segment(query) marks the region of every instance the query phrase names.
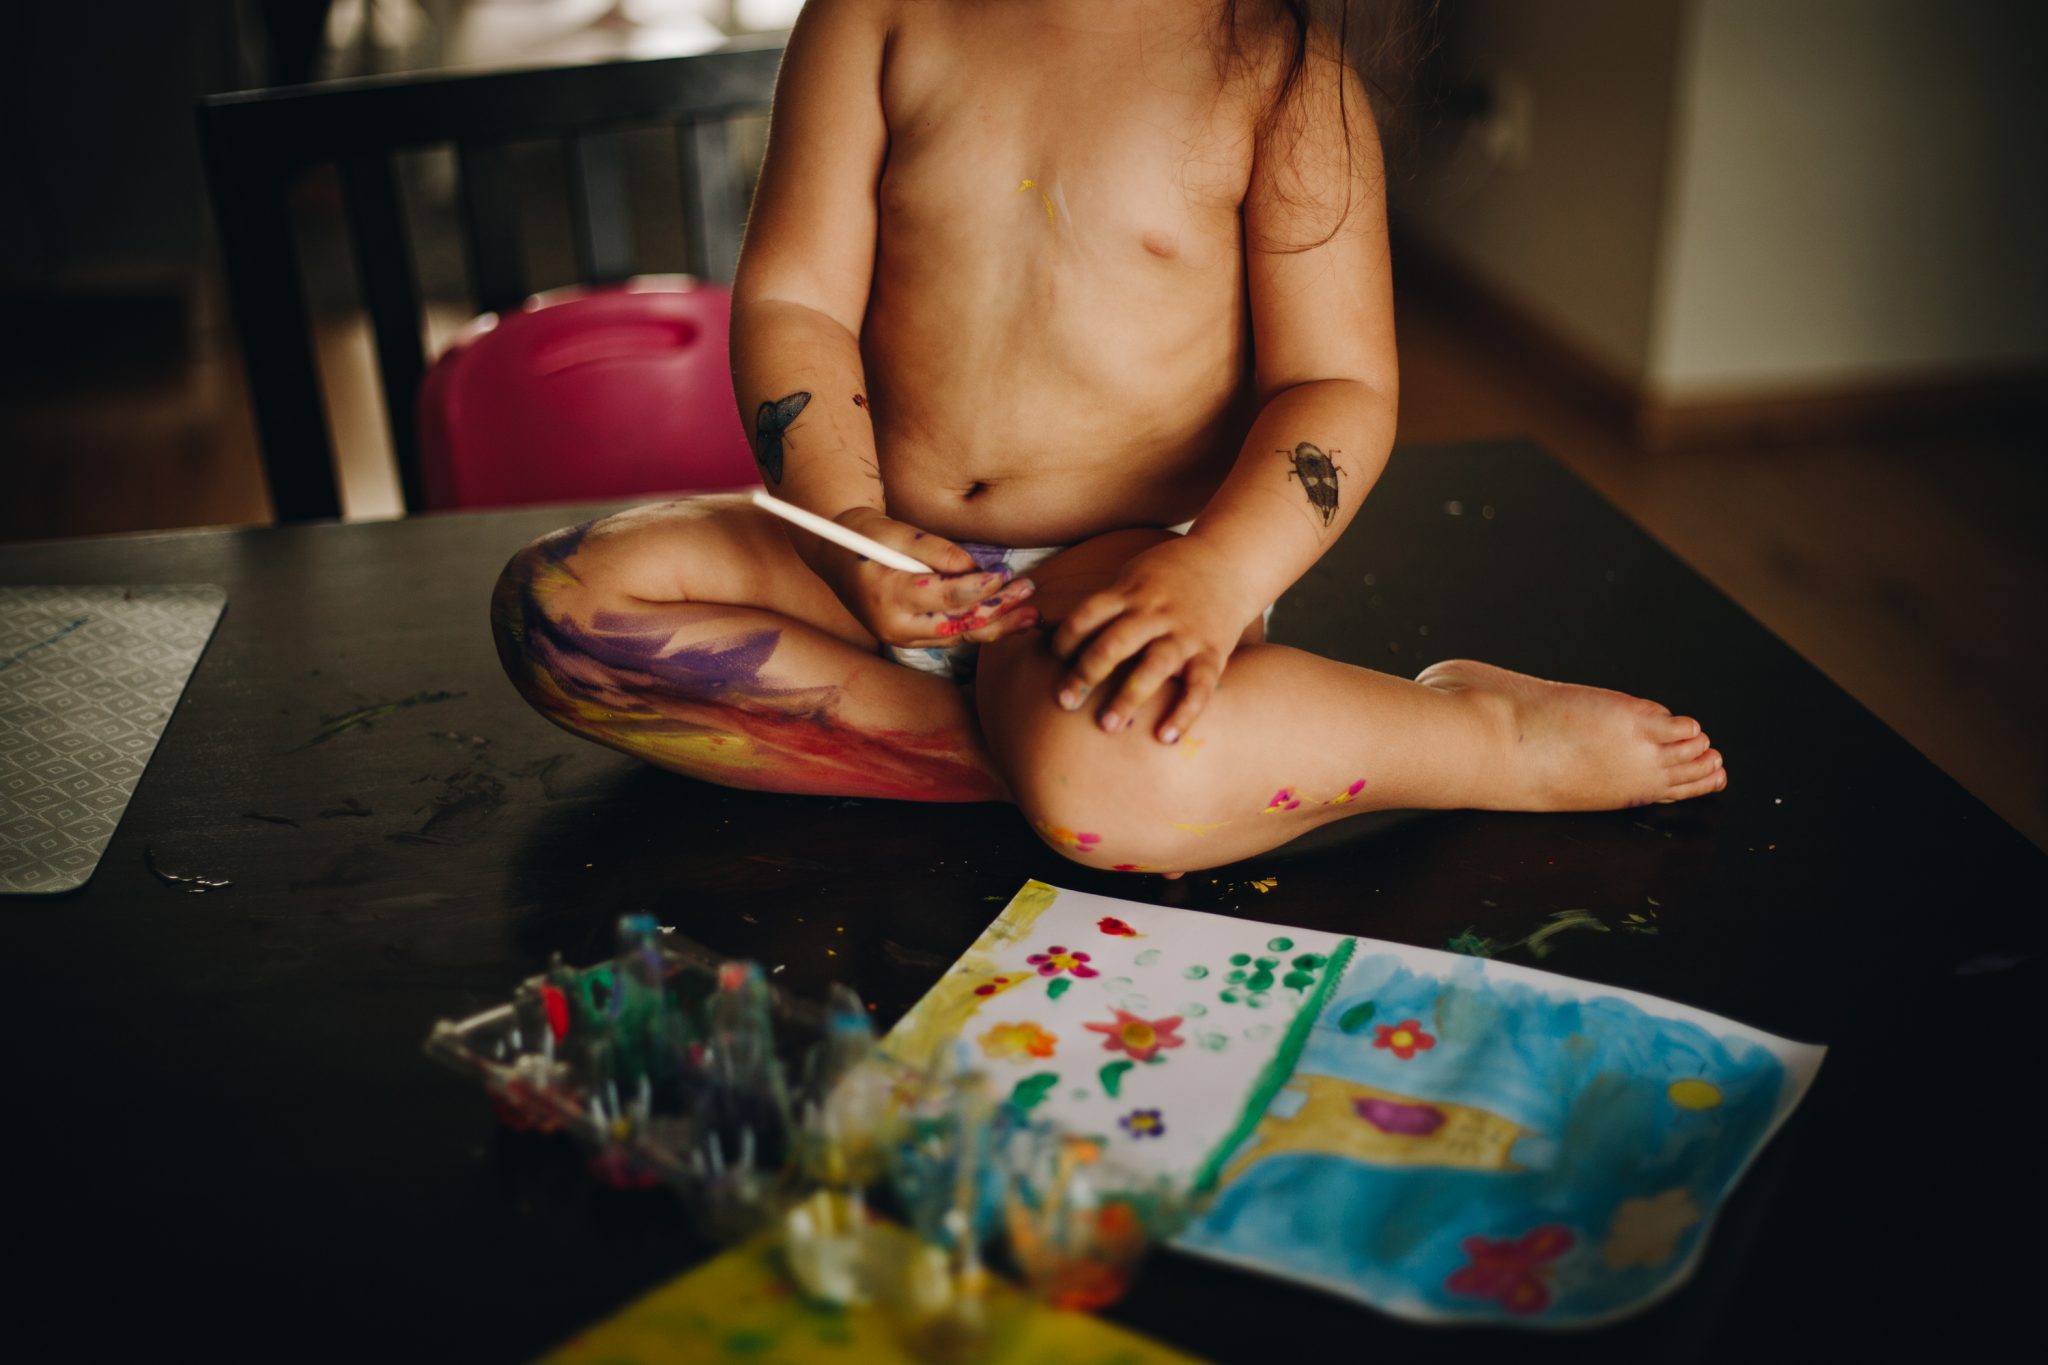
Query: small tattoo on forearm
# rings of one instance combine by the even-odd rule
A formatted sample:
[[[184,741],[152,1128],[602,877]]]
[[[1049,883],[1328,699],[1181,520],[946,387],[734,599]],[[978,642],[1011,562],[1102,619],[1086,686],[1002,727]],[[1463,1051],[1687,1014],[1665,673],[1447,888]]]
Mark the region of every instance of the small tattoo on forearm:
[[[1292,452],[1280,451],[1291,459],[1293,466],[1287,477],[1298,478],[1310,503],[1320,515],[1324,526],[1330,526],[1339,508],[1339,477],[1342,472],[1333,459],[1338,452],[1326,452],[1311,443],[1305,441],[1297,444]]]
[[[757,411],[754,438],[758,463],[770,482],[780,485],[784,466],[784,435],[810,400],[810,392],[799,391],[775,401],[761,403]]]

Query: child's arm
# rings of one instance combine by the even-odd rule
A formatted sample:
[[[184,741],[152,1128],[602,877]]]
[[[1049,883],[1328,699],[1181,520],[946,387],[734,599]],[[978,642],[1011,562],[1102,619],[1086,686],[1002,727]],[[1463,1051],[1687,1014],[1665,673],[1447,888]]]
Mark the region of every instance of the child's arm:
[[[797,20],[778,76],[770,134],[734,288],[732,358],[736,396],[770,492],[940,569],[937,578],[891,571],[814,536],[791,537],[797,552],[877,639],[902,646],[990,639],[1034,623],[1036,613],[1012,610],[1032,591],[1027,580],[1005,589],[957,546],[887,517],[858,337],[867,305],[876,246],[878,186],[889,139],[879,89],[891,7],[887,0],[810,0]]]
[[[1115,732],[1160,687],[1178,678],[1182,694],[1155,731],[1162,741],[1176,743],[1206,706],[1245,627],[1332,545],[1384,468],[1394,433],[1397,375],[1381,159],[1364,88],[1325,43],[1316,45],[1276,132],[1260,143],[1244,205],[1245,251],[1261,409],[1231,473],[1186,535],[1134,557],[1111,587],[1084,600],[1056,631],[1051,648],[1073,665],[1060,684],[1060,703],[1073,710],[1121,664],[1138,661],[1099,716],[1102,727]],[[1353,130],[1349,155],[1338,100],[1341,81]]]

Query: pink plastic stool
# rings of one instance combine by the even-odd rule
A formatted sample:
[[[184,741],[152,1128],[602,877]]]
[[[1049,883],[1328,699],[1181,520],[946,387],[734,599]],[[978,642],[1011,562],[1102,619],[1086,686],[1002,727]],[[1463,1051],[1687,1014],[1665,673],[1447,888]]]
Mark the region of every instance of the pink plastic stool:
[[[728,352],[731,299],[728,289],[679,277],[643,277],[617,286],[555,290],[531,297],[515,312],[477,317],[436,361],[422,383],[419,408],[423,486],[428,507],[437,510],[636,497],[646,494],[758,486],[758,473],[733,398]]]

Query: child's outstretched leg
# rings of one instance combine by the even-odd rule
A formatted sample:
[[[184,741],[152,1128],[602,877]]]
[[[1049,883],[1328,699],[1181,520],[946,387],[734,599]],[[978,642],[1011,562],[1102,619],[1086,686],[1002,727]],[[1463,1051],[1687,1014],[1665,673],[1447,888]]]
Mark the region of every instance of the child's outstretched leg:
[[[706,497],[638,510],[543,538],[516,555],[502,574],[493,599],[493,626],[502,663],[521,693],[547,717],[574,733],[667,768],[726,786],[786,792],[951,801],[1002,800],[1007,794],[987,755],[965,697],[952,682],[878,658],[874,641],[792,550],[778,522],[734,497]]]
[[[1120,733],[1105,733],[1095,722],[1095,707],[1064,713],[1052,699],[1066,666],[1052,657],[1041,632],[988,645],[978,675],[979,707],[990,747],[1027,817],[1047,840],[1081,862],[1121,870],[1180,870],[1212,866],[1265,851],[1315,826],[1365,810],[1400,807],[1546,811],[1607,809],[1701,795],[1726,785],[1721,760],[1696,722],[1649,701],[1606,690],[1549,683],[1480,663],[1438,663],[1411,682],[1274,644],[1245,644],[1233,655],[1220,688],[1190,735],[1171,747],[1152,736],[1173,697],[1169,688],[1144,705]],[[1085,543],[1035,570],[1040,608],[1051,621],[1112,578],[1124,560],[1156,541],[1159,533],[1127,531]]]

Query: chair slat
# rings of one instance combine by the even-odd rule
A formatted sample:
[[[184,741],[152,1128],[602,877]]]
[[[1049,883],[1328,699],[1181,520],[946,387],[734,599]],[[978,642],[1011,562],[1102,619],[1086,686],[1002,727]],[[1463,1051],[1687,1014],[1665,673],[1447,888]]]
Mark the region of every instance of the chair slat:
[[[503,144],[463,142],[457,146],[466,242],[478,311],[497,312],[518,305],[528,293],[520,244],[517,189],[507,148]]]
[[[689,272],[701,279],[731,283],[738,258],[740,212],[728,125],[723,119],[693,121],[678,127],[679,156],[681,160],[687,259]]]
[[[290,213],[285,201],[285,175],[278,166],[241,148],[216,119],[202,114],[201,131],[233,315],[242,346],[246,377],[274,515],[283,523],[338,517],[341,509],[323,397],[319,382]]]
[[[406,508],[423,506],[417,415],[418,392],[425,366],[420,307],[411,251],[392,159],[382,154],[351,159],[342,165],[344,196],[361,288],[372,318],[387,421]]]
[[[580,279],[587,283],[602,284],[628,279],[636,272],[636,259],[630,215],[623,136],[616,131],[598,131],[567,138],[574,233]]]

